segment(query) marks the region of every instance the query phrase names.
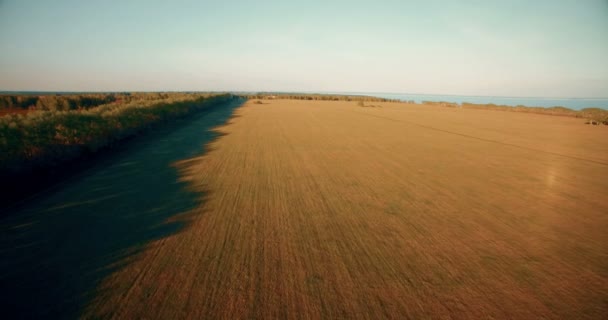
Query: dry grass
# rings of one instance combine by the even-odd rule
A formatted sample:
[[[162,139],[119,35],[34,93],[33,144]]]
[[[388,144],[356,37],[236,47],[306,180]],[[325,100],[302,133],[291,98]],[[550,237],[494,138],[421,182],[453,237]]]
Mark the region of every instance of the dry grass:
[[[16,114],[14,115],[22,114],[26,114],[32,110],[27,109],[17,108],[0,108],[0,117],[7,115],[9,115]]]
[[[209,154],[178,164],[192,187],[207,193],[205,204],[186,215],[192,224],[186,231],[154,243],[129,265],[108,278],[84,317],[106,315],[121,318],[188,318],[211,319],[260,318],[431,318],[600,319],[608,313],[608,144],[608,128],[583,127],[577,119],[502,112],[384,103],[382,108],[359,108],[351,102],[324,102],[277,100],[267,105],[245,104],[230,124],[218,130],[226,134],[211,144]]]

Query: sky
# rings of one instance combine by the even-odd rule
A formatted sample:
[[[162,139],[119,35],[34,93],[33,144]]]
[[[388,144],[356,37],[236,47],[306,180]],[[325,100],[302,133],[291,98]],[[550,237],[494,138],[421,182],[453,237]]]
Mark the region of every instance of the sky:
[[[9,91],[261,91],[364,92],[475,95],[529,97],[571,97],[608,98],[608,0],[492,1],[338,1],[325,0],[289,1],[162,1],[0,0],[0,90]]]

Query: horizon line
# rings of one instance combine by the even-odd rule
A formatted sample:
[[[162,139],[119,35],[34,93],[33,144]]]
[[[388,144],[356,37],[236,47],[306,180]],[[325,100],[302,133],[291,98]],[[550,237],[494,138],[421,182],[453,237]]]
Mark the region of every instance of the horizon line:
[[[572,97],[530,96],[511,96],[501,95],[463,94],[427,93],[392,92],[372,91],[355,91],[305,90],[300,91],[278,90],[277,91],[271,90],[0,90],[0,94],[12,94],[25,93],[29,94],[36,93],[120,93],[139,92],[152,93],[156,92],[160,93],[165,92],[205,92],[216,93],[220,92],[231,93],[295,93],[312,94],[359,95],[381,94],[392,95],[434,96],[470,97],[493,98],[522,99],[553,100],[608,100],[608,96],[604,97]]]

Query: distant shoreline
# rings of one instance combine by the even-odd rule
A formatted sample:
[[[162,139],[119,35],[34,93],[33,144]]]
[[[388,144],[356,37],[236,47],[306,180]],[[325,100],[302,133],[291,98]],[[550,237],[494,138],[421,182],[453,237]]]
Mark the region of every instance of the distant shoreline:
[[[451,108],[455,108],[487,110],[525,113],[578,118],[585,119],[587,124],[603,124],[608,125],[608,110],[600,108],[585,108],[577,110],[568,108],[562,106],[542,107],[521,105],[513,106],[490,103],[472,103],[468,102],[456,103],[445,101],[431,101],[425,100],[421,101],[405,100],[367,95],[309,94],[303,94],[259,93],[254,94],[241,94],[240,96],[250,99],[276,99],[309,100],[342,101],[349,101],[358,102],[365,106],[365,102],[384,102],[418,104]]]
[[[579,110],[587,108],[599,108],[608,110],[608,97],[602,98],[598,97],[588,98],[566,98],[562,97],[558,98],[546,97],[519,97],[497,96],[469,95],[428,94],[392,93],[358,92],[319,92],[318,94],[364,95],[392,99],[397,99],[403,101],[415,101],[418,103],[425,101],[442,102],[457,103],[492,104],[509,106],[514,107],[519,106],[548,108],[555,107],[563,107],[575,110]]]
[[[426,93],[413,93],[385,92],[341,92],[344,94],[355,94],[378,95],[405,96],[441,96],[464,97],[494,98],[515,99],[522,99],[545,100],[608,100],[608,96],[604,97],[554,97],[532,96],[512,96],[490,95],[476,95],[454,94]],[[325,93],[330,94],[336,94],[340,93],[337,91],[335,92],[331,91],[329,92],[317,92],[321,94]]]

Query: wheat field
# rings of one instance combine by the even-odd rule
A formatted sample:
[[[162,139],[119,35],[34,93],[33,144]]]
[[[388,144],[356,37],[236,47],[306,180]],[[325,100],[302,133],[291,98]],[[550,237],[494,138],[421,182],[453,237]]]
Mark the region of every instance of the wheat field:
[[[111,317],[119,318],[274,319],[360,318],[365,319],[478,319],[501,318],[530,319],[599,319],[608,314],[608,127],[585,126],[580,119],[495,111],[457,109],[396,103],[376,103],[376,107],[362,107],[353,102],[266,100],[261,105],[250,101],[236,111],[229,123],[216,129],[222,135],[206,147],[210,150],[202,156],[174,163],[183,181],[201,195],[200,206],[175,218],[189,223],[186,230],[148,244],[147,248],[106,279],[83,314],[84,318]]]

